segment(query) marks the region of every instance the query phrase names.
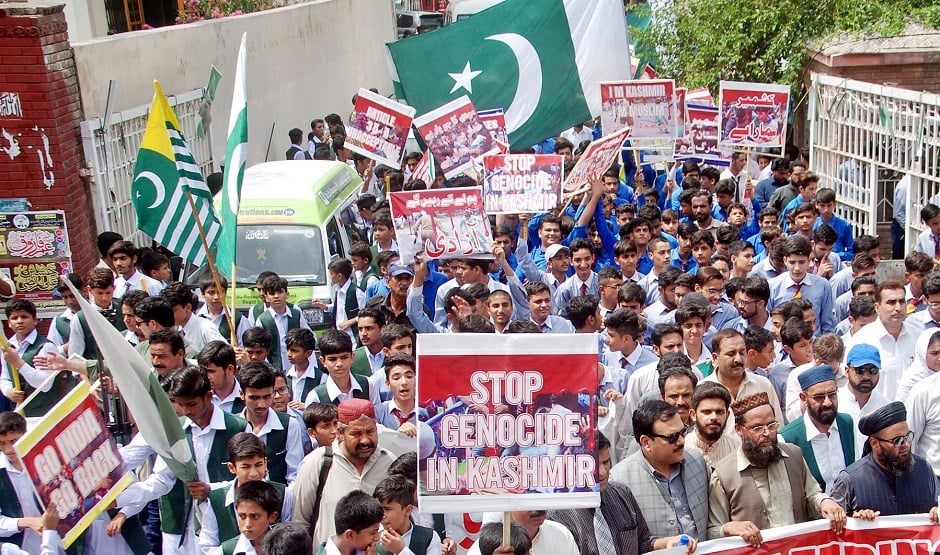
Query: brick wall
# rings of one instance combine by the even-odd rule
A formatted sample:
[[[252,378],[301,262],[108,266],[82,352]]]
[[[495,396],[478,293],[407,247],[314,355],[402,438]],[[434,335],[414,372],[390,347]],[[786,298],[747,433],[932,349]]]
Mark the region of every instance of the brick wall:
[[[89,188],[80,175],[83,160],[80,125],[82,115],[77,74],[67,35],[67,28],[62,5],[45,7],[0,3],[0,139],[0,198],[26,197],[34,210],[65,209],[73,262],[78,273],[85,273],[98,261],[94,238],[96,234]]]

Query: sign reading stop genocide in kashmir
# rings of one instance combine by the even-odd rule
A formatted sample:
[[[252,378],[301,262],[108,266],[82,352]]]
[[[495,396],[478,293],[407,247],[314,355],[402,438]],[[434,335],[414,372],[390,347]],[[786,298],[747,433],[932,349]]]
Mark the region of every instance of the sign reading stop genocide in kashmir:
[[[44,505],[51,503],[57,506],[61,518],[58,529],[66,547],[72,544],[88,527],[133,480],[103,419],[94,398],[90,395],[88,383],[82,382],[74,388],[15,444],[15,449],[34,485],[38,496]]]
[[[529,510],[599,506],[599,485],[596,478],[597,337],[593,334],[548,335],[532,334],[422,334],[417,339],[418,401],[429,413],[428,428],[420,427],[418,433],[434,433],[435,452],[426,460],[427,472],[420,474],[420,506],[428,512]]]
[[[559,155],[509,154],[484,157],[484,205],[486,214],[538,213],[549,211],[555,208],[560,199],[561,184],[564,178],[564,157]]]
[[[400,167],[405,151],[408,136],[415,113],[415,109],[365,89],[360,89],[346,131],[347,135],[345,144],[347,148],[359,154],[396,168]]]

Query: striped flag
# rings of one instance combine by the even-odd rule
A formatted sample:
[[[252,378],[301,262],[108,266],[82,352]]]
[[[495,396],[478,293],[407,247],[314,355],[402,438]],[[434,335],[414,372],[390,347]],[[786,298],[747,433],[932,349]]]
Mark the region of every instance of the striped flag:
[[[218,270],[229,277],[234,286],[235,276],[231,274],[235,261],[237,216],[248,148],[247,103],[246,62],[246,37],[247,33],[243,33],[237,58],[233,98],[228,131],[227,150],[222,193],[222,230],[219,238],[216,262]]]
[[[109,370],[127,406],[133,415],[138,429],[148,445],[162,458],[177,477],[185,483],[199,479],[191,450],[180,421],[159,382],[155,373],[140,355],[104,317],[99,311],[94,308],[69,280],[64,280],[80,304],[89,328],[104,360],[110,361]]]
[[[435,179],[435,162],[430,150],[431,149],[427,149],[422,156],[411,175],[411,180],[420,179],[424,181],[430,189]]]
[[[200,239],[196,221],[186,193],[191,192],[210,250],[215,248],[221,227],[212,204],[211,195],[189,147],[182,134],[180,126],[158,82],[154,81],[155,93],[146,128],[138,153],[131,193],[137,219],[137,226],[171,251],[196,265],[203,264],[206,254]]]

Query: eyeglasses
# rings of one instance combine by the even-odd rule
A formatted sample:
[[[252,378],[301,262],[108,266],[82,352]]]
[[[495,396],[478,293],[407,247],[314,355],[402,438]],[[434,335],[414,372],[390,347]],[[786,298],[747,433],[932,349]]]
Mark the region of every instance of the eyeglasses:
[[[818,394],[810,396],[807,396],[811,399],[816,403],[821,403],[827,400],[834,401],[838,398],[838,391],[830,391],[832,392]]]
[[[879,368],[873,365],[866,365],[859,367],[853,367],[854,372],[859,375],[863,375],[868,374],[872,376],[877,376],[881,370]]]
[[[719,295],[723,293],[723,289],[708,288],[704,288],[704,290],[707,294],[712,295]]]
[[[275,389],[275,394],[283,396],[283,395],[287,395],[291,392],[290,391],[289,387],[285,386],[284,387],[280,387]]]
[[[750,432],[756,435],[762,435],[768,432],[771,433],[776,433],[780,427],[779,422],[775,421],[768,424],[751,426],[747,428]]]
[[[606,288],[618,290],[622,288],[624,284],[611,284],[609,285],[599,285],[600,288]]]
[[[895,448],[900,448],[905,442],[909,443],[912,442],[914,436],[913,432],[908,432],[907,434],[890,439],[881,438],[876,436],[869,436],[879,441],[893,444]]]
[[[736,307],[745,307],[751,304],[753,304],[757,302],[757,300],[755,299],[748,300],[742,299],[736,299],[734,303]]]
[[[940,301],[928,301],[925,303],[928,308],[935,310],[940,309]]]
[[[653,433],[645,434],[649,437],[656,438],[660,438],[664,439],[667,443],[671,444],[675,444],[679,438],[684,436],[690,430],[690,426],[686,426],[680,430],[671,434],[666,435]]]

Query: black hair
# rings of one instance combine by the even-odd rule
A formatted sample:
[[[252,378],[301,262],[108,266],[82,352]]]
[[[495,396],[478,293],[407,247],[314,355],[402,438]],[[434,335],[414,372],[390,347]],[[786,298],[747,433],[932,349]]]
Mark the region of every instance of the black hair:
[[[235,492],[234,506],[237,508],[240,503],[245,502],[255,503],[263,509],[268,515],[280,513],[283,502],[283,497],[280,491],[271,483],[261,480],[248,482],[239,485]]]
[[[330,355],[334,355],[353,352],[353,346],[351,338],[344,332],[334,329],[327,329],[322,335],[320,339],[320,356],[325,357]]]
[[[172,307],[167,300],[161,297],[149,297],[140,301],[134,308],[135,317],[145,322],[156,321],[161,327],[168,328],[175,326],[175,320]]]
[[[325,403],[313,402],[306,407],[303,413],[303,417],[304,425],[310,429],[315,429],[319,423],[333,421],[338,419],[338,411],[337,406],[331,403]]]
[[[153,331],[148,338],[150,345],[159,344],[168,344],[173,354],[185,352],[185,342],[180,332],[172,328],[166,327]]]
[[[194,310],[197,306],[197,302],[193,293],[183,282],[176,282],[170,284],[160,292],[160,296],[168,302],[171,307],[176,306],[184,306],[189,305]]]
[[[275,384],[274,368],[268,363],[264,361],[250,361],[241,365],[238,372],[239,382],[243,390],[248,388],[255,389],[261,389],[274,388]]]
[[[579,329],[585,326],[588,318],[596,315],[599,304],[599,299],[593,295],[572,297],[566,306],[568,317],[575,329]]]
[[[227,443],[228,462],[234,464],[241,460],[253,457],[266,457],[266,446],[263,440],[251,433],[245,432],[239,432],[232,436]]]
[[[342,534],[348,530],[358,533],[365,529],[380,523],[384,516],[384,511],[380,503],[373,497],[361,490],[353,490],[337,502],[334,512],[334,523],[337,534]]]
[[[300,346],[304,351],[312,351],[316,349],[316,336],[312,331],[305,328],[295,328],[288,331],[285,338],[285,346],[289,347],[294,345]]]
[[[270,349],[273,339],[270,333],[262,327],[252,327],[245,331],[242,338],[242,342],[245,348],[261,348]]]
[[[313,541],[308,531],[308,527],[305,523],[295,522],[282,522],[274,526],[265,536],[263,542],[263,552],[267,555],[291,555],[313,553]]]
[[[189,399],[198,398],[204,398],[211,393],[211,388],[209,380],[203,371],[196,367],[188,366],[172,373],[168,378],[168,395],[172,398],[180,397]]]
[[[5,309],[5,316],[9,319],[12,313],[16,311],[24,311],[30,314],[35,319],[37,316],[37,310],[35,305],[31,301],[24,299],[18,299],[14,298],[7,302]]]
[[[416,487],[415,483],[410,479],[406,479],[400,476],[388,476],[377,484],[373,492],[373,496],[381,503],[388,502],[397,502],[403,508],[414,504],[414,498]]]
[[[632,416],[633,429],[635,437],[638,443],[643,435],[650,437],[653,433],[653,426],[655,422],[662,421],[670,419],[678,413],[676,407],[662,400],[655,399],[644,402],[635,410]]]
[[[0,435],[11,433],[25,434],[27,427],[27,422],[24,416],[19,413],[11,411],[8,411],[0,413]]]
[[[481,527],[478,542],[479,551],[481,555],[492,555],[498,548],[502,546],[503,538],[503,523],[487,523]],[[532,546],[532,542],[523,526],[513,522],[510,527],[510,544],[513,548],[513,555],[529,555]]]

